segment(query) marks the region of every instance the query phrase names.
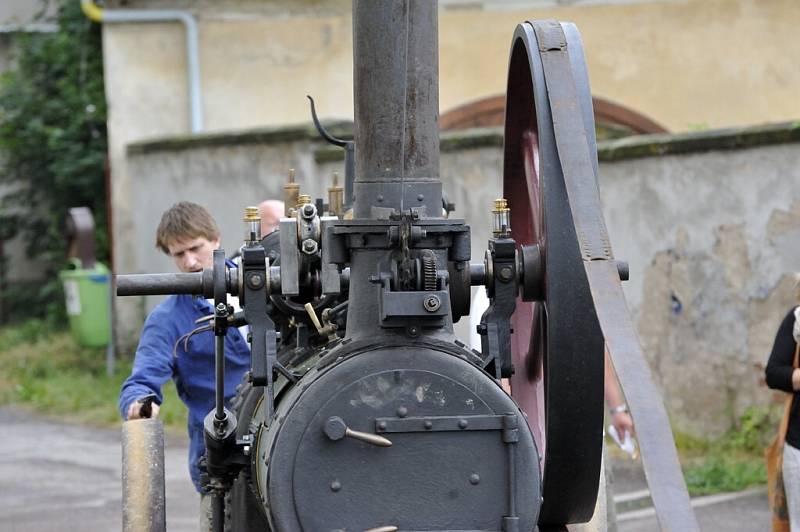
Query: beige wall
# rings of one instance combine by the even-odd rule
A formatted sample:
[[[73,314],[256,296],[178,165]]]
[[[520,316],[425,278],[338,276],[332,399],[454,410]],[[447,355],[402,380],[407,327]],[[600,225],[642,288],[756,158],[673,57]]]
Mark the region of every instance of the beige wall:
[[[800,127],[786,126],[729,132],[707,132],[675,136],[632,138],[600,144],[600,189],[608,231],[616,257],[630,263],[630,280],[623,285],[648,359],[676,429],[701,437],[720,436],[752,405],[766,405],[772,395],[760,382],[777,326],[794,301],[792,274],[800,262]],[[153,237],[160,213],[174,202],[189,196],[208,207],[221,226],[226,251],[240,246],[242,209],[256,196],[279,194],[286,168],[295,167],[302,192],[322,197],[333,171],[343,172],[343,161],[320,156],[332,153],[319,141],[295,128],[247,134],[204,136],[138,144],[128,156],[129,168],[139,186],[129,200],[139,216],[123,240],[138,256],[139,272],[175,271],[168,258],[153,249]],[[440,172],[445,192],[456,205],[455,217],[465,218],[472,231],[472,262],[481,261],[490,235],[490,205],[502,192],[502,154],[499,130],[450,133],[443,137]],[[137,311],[116,330],[129,345],[136,337],[143,315],[133,298],[116,298]],[[456,329],[463,339],[468,337],[468,320],[462,319]],[[661,153],[665,155],[631,158],[644,153]],[[157,197],[145,192],[159,188]]]
[[[533,18],[556,18],[576,22],[584,37],[593,90],[596,94],[635,108],[676,131],[742,125],[800,118],[800,100],[794,96],[800,85],[800,40],[795,37],[800,15],[796,0],[674,0],[646,2],[596,2],[585,6],[551,9],[534,7],[548,3],[532,1],[530,9],[440,9],[440,37],[441,107],[443,111],[477,98],[504,92],[510,37],[517,22]],[[299,2],[321,6],[281,16],[270,9],[242,8],[239,2],[218,2],[218,9],[198,8],[203,97],[207,129],[212,130],[303,122],[308,118],[305,94],[314,94],[325,117],[352,118],[351,27],[348,1]],[[119,113],[127,113],[163,132],[188,129],[183,28],[176,24],[107,24],[105,50],[106,65],[117,75],[117,65],[124,67],[124,79],[110,85],[108,97]],[[147,134],[147,126],[129,131],[136,136]]]
[[[795,37],[800,18],[797,0],[693,0],[580,2],[568,8],[520,8],[516,6],[548,6],[554,2],[498,1],[485,11],[452,1],[440,5],[440,107],[443,111],[475,99],[504,92],[510,38],[517,23],[525,19],[553,17],[576,22],[583,33],[594,93],[638,110],[674,130],[749,124],[800,118],[800,67],[800,40]],[[315,96],[322,118],[352,118],[352,35],[349,0],[222,0],[184,1],[128,0],[124,8],[192,9],[199,22],[202,101],[206,131],[220,131],[309,121],[306,93]],[[189,132],[185,37],[182,25],[174,23],[105,23],[103,49],[109,117],[108,124],[112,187],[114,258],[116,271],[142,271],[139,256],[152,250],[135,251],[125,237],[133,231],[138,214],[132,207],[132,197],[142,194],[162,195],[162,189],[139,190],[143,184],[128,172],[125,150],[131,142]],[[119,307],[118,320],[134,319],[137,309]],[[185,180],[193,178],[189,168],[179,168]]]

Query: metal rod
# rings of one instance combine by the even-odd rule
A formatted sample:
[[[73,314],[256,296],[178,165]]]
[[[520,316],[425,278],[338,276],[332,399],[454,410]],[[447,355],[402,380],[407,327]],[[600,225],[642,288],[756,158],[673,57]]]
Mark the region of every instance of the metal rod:
[[[218,490],[213,491],[212,508],[212,524],[214,532],[224,532],[225,499],[223,491]]]
[[[204,295],[204,284],[202,271],[194,273],[135,274],[116,275],[117,296],[152,295],[189,294],[194,295]]]
[[[225,335],[217,335],[215,338],[215,352],[216,396],[216,411],[215,413],[216,419],[221,420],[225,419],[224,404],[224,347]]]

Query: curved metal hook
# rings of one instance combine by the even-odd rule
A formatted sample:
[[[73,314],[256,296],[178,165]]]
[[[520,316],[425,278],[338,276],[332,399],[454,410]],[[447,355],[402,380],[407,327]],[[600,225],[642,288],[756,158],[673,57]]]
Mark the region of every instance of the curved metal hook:
[[[309,95],[307,95],[308,100],[309,98],[311,109],[312,119],[315,126],[320,135],[328,142],[335,145],[342,147],[346,147],[348,141],[336,138],[329,134],[324,128],[319,121],[316,113],[314,99]]]

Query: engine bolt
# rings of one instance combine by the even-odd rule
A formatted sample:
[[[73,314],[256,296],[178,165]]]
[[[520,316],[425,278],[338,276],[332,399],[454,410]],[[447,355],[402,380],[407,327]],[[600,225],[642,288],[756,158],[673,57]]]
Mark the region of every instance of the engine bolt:
[[[511,267],[507,266],[505,266],[501,268],[499,272],[499,276],[502,281],[508,281],[512,279],[513,273]]]
[[[385,421],[380,421],[377,425],[378,430],[381,431],[385,431],[387,427],[387,425]]]
[[[405,406],[401,406],[397,409],[397,413],[398,417],[405,418],[408,414],[408,410]]]
[[[424,428],[428,430],[432,429],[433,425],[432,421],[429,420],[425,420],[424,423]]]
[[[423,304],[424,308],[429,312],[434,312],[438,310],[441,306],[441,302],[438,296],[432,295],[425,298]]]
[[[318,248],[317,243],[315,240],[309,238],[303,241],[302,245],[302,249],[303,253],[310,255],[316,253]]]
[[[340,491],[342,487],[341,483],[337,480],[335,480],[331,483],[330,487],[331,491],[336,492]]]
[[[475,485],[479,484],[480,480],[480,478],[478,474],[474,473],[472,474],[471,474],[469,478],[469,482],[473,485]]]
[[[458,421],[458,425],[460,429],[466,429],[468,425],[468,421],[465,419],[461,419]]]
[[[264,283],[264,278],[260,274],[255,273],[248,275],[247,280],[248,286],[253,289],[259,289]]]

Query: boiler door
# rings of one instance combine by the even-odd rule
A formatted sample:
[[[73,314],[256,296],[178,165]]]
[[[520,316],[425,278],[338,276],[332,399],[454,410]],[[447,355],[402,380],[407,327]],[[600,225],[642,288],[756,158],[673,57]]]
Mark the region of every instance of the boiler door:
[[[372,529],[396,530],[534,530],[540,505],[539,457],[526,420],[511,398],[485,373],[460,357],[424,346],[377,349],[344,359],[333,366],[308,376],[282,402],[271,440],[268,467],[264,467],[269,509],[275,531],[360,531]]]

